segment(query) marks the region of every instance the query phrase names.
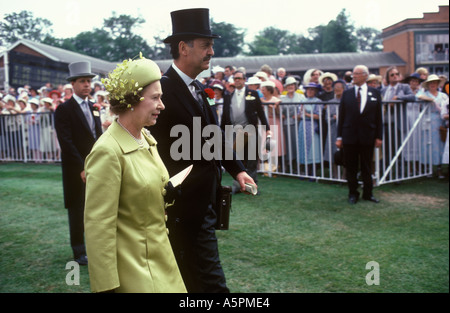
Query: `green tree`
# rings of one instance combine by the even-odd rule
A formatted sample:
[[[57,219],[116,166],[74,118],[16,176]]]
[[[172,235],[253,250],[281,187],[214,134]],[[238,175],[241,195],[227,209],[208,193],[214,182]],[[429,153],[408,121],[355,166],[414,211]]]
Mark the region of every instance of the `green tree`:
[[[253,41],[248,45],[249,49],[248,55],[277,55],[284,54],[297,53],[298,50],[297,37],[286,30],[281,30],[274,27],[267,27],[257,35]]]
[[[356,30],[358,52],[359,51],[363,52],[366,51],[382,51],[383,47],[381,35],[381,32],[373,28],[367,27],[361,27]]]
[[[319,51],[325,53],[338,52],[356,52],[357,44],[356,38],[354,35],[355,28],[349,21],[349,19],[346,13],[344,8],[339,14],[336,19],[329,22],[327,26],[323,28],[322,43],[322,47]]]
[[[212,32],[221,36],[221,38],[214,41],[214,45],[215,57],[233,57],[239,54],[243,51],[244,39],[245,32],[241,29],[236,27],[232,24],[221,22],[217,23],[211,20],[211,28]]]
[[[49,20],[42,18],[35,18],[32,12],[24,10],[18,13],[5,14],[3,21],[0,22],[0,46],[11,44],[21,39],[28,39],[33,41],[42,42],[46,37],[51,37],[52,31],[51,27],[53,24]]]

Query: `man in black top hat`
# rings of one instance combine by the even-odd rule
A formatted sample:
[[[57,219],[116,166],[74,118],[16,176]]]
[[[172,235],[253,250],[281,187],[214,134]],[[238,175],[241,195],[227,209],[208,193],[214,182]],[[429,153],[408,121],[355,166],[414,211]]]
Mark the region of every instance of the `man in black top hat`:
[[[166,109],[161,113],[157,123],[151,130],[153,136],[157,139],[159,153],[171,176],[193,164],[193,169],[182,185],[181,195],[175,200],[175,204],[167,210],[168,218],[169,238],[188,292],[229,292],[220,262],[215,231],[217,198],[219,194],[221,179],[221,165],[239,182],[243,191],[245,182],[254,184],[253,180],[245,171],[241,161],[209,159],[199,154],[194,141],[201,142],[202,147],[208,143],[204,137],[196,138],[194,128],[217,124],[202,86],[196,78],[202,71],[209,68],[211,58],[214,54],[213,47],[213,39],[221,37],[211,33],[209,22],[209,9],[189,9],[171,12],[172,20],[173,34],[163,41],[169,43],[174,62],[161,79],[163,94],[162,99]],[[173,126],[185,125],[192,135],[189,145],[189,159],[177,158],[171,154],[171,148],[174,142],[181,139],[170,135]],[[222,140],[222,151],[225,151],[225,140]]]
[[[82,265],[87,265],[87,259],[84,241],[84,218],[85,184],[84,162],[86,157],[90,152],[95,142],[102,133],[100,117],[99,112],[93,110],[93,103],[89,102],[88,97],[91,91],[91,79],[97,74],[91,73],[90,63],[86,61],[70,63],[69,66],[70,75],[67,79],[73,86],[74,94],[70,99],[58,106],[55,112],[55,127],[61,150],[63,182],[63,189],[65,206],[68,210],[70,237],[71,246],[73,251],[75,261]]]

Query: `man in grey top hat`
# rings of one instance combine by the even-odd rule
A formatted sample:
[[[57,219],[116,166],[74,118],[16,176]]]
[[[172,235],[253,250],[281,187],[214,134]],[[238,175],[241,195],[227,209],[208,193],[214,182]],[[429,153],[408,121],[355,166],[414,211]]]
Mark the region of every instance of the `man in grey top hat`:
[[[93,145],[102,133],[100,117],[99,112],[93,110],[93,104],[89,101],[88,97],[91,91],[91,80],[96,74],[91,73],[91,67],[88,61],[69,63],[70,76],[66,79],[73,85],[73,96],[68,100],[58,106],[55,112],[55,127],[61,150],[64,200],[65,206],[68,210],[70,235],[70,239],[75,261],[82,265],[87,265],[87,260],[84,241],[84,217],[85,183],[84,162],[86,157],[90,152]]]

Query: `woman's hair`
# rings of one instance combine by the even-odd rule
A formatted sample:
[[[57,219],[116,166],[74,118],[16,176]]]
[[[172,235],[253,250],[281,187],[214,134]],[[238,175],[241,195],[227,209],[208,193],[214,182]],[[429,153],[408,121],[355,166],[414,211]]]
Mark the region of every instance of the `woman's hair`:
[[[130,109],[129,104],[132,108],[141,102],[141,98],[144,91],[149,85],[147,85],[139,92],[135,94],[132,92],[124,96],[125,102],[120,100],[114,99],[115,98],[110,99],[110,109],[114,114],[119,115],[125,112]]]

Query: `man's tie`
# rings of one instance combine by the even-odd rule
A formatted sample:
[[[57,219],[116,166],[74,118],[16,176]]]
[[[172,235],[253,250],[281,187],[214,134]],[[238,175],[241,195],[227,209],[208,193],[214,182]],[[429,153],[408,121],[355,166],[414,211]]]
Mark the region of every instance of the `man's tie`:
[[[358,87],[357,98],[356,97],[357,101],[360,114],[361,112],[361,87]]]
[[[194,80],[189,84],[194,87],[193,90],[191,89],[191,93],[193,91],[193,95],[194,97],[197,101],[200,107],[201,111],[209,123],[209,119],[205,108],[204,102],[200,93],[202,89],[201,88],[199,84],[196,80]]]
[[[95,125],[94,120],[92,116],[92,114],[89,108],[89,106],[87,102],[83,100],[81,103],[81,107],[86,118],[88,124],[94,137],[95,138],[96,138]]]

